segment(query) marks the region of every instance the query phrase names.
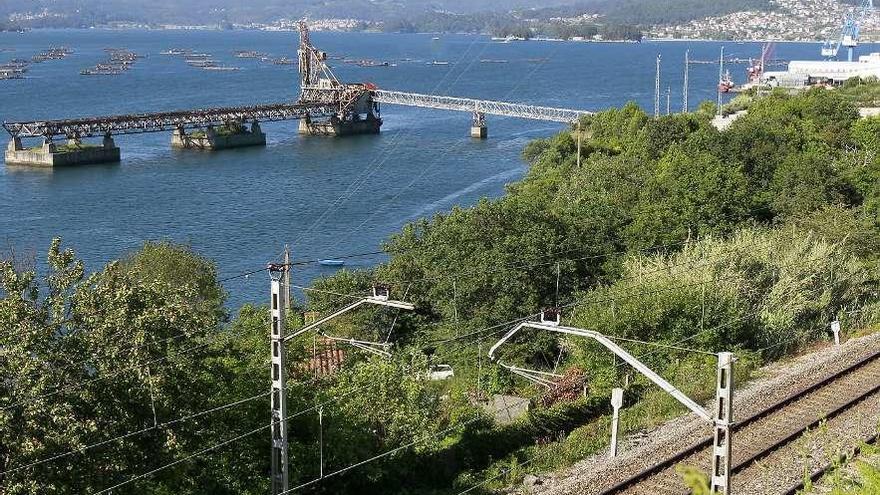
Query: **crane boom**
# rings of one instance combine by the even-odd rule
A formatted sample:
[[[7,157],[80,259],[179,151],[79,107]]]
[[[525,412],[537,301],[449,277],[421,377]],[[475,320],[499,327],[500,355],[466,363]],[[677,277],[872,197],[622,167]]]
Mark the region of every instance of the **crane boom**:
[[[840,34],[836,41],[828,41],[823,45],[821,53],[823,57],[830,60],[836,58],[841,48],[846,47],[848,51],[848,61],[852,62],[855,47],[858,45],[860,34],[860,27],[863,20],[872,12],[874,7],[873,0],[863,0],[858,8],[847,14],[844,19]]]

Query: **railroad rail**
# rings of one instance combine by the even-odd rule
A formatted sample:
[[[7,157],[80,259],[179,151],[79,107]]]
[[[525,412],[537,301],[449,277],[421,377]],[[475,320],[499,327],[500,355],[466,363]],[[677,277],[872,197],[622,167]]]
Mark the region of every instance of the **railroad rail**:
[[[211,125],[218,126],[230,122],[260,122],[293,120],[334,115],[336,111],[335,106],[322,103],[277,103],[262,105],[215,108],[164,112],[92,117],[61,120],[50,120],[26,122],[4,122],[3,127],[12,137],[25,138],[43,137],[48,138],[62,136],[69,138],[100,137],[107,135],[149,133],[185,129],[203,128]]]
[[[786,450],[797,450],[796,441],[807,431],[814,429],[825,420],[830,427],[837,417],[842,418],[850,411],[863,406],[875,411],[878,405],[872,401],[880,400],[880,351],[808,387],[737,423],[732,437],[734,446],[732,471],[733,493],[749,493],[749,487],[756,485],[756,477],[767,474],[767,467],[760,465],[770,463],[773,456],[787,456]],[[645,495],[690,494],[675,468],[679,463],[707,471],[711,462],[712,437],[706,437],[692,446],[663,460],[651,467],[601,492],[601,495],[636,494]],[[773,481],[773,491],[779,493],[795,493],[803,483],[803,473],[796,468],[794,473]],[[869,440],[876,435],[876,430],[859,441]]]
[[[565,123],[572,123],[582,116],[594,114],[592,112],[561,108],[528,105],[515,103],[413,93],[377,89],[371,91],[373,100],[380,103],[387,104],[435,109],[468,112],[479,114],[512,117],[535,120]]]

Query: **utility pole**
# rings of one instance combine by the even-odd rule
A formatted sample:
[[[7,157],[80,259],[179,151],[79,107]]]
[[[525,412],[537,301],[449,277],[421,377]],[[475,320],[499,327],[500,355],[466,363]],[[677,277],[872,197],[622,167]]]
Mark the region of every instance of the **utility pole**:
[[[577,123],[577,168],[579,169],[581,165],[581,158],[582,136],[582,132],[581,119],[579,116]]]
[[[613,409],[611,436],[611,442],[609,454],[609,457],[613,458],[617,456],[618,452],[619,419],[619,417],[623,402],[623,396],[624,390],[621,388],[614,388],[612,391],[612,396],[611,401]]]
[[[285,310],[288,311],[291,309],[291,263],[289,245],[285,245],[284,254],[284,265],[285,269],[283,273],[284,294],[285,304]]]
[[[728,352],[720,352],[718,356],[714,428],[714,436],[712,470],[710,474],[711,484],[710,493],[721,495],[730,495],[731,491],[731,426],[733,421],[732,415],[733,377],[733,354]]]
[[[723,95],[721,89],[721,83],[723,79],[724,75],[724,45],[721,48],[721,53],[719,63],[720,64],[718,85],[717,104],[717,115],[722,116]]]
[[[289,266],[269,265],[271,295],[270,302],[271,326],[271,421],[270,425],[271,433],[271,495],[279,495],[288,491],[289,485],[288,444],[286,390],[285,321],[286,313],[285,298],[282,289],[282,281],[289,269]]]
[[[660,115],[660,93],[661,71],[661,55],[657,54],[656,65],[655,89],[654,110],[654,117],[659,119]]]
[[[671,115],[671,87],[667,87],[666,102],[666,116]]]
[[[688,114],[689,110],[689,67],[690,63],[689,58],[689,49],[687,49],[685,55],[684,83],[683,86],[683,112]]]

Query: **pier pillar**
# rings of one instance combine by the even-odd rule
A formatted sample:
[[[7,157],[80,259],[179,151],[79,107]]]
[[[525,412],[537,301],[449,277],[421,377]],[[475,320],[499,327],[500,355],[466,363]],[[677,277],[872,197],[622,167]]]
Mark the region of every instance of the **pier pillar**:
[[[121,158],[120,150],[109,136],[105,136],[103,146],[93,146],[83,145],[79,139],[68,139],[70,146],[59,149],[49,136],[45,138],[41,147],[25,149],[19,138],[14,138],[7,148],[4,158],[6,165],[42,167],[56,167],[119,162]]]
[[[488,129],[485,118],[485,114],[481,112],[474,112],[473,121],[470,132],[471,137],[477,139],[487,139],[488,135]]]
[[[260,125],[255,121],[248,130],[241,122],[232,122],[224,125],[219,133],[215,127],[210,125],[203,131],[198,131],[188,134],[183,128],[174,129],[172,136],[171,148],[178,149],[209,151],[266,145],[266,135],[262,131]]]

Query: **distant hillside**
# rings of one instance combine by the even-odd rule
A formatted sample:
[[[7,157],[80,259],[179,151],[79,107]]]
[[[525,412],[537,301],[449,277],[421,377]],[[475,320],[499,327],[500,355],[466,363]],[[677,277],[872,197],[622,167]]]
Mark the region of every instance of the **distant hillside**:
[[[556,6],[522,11],[522,15],[542,18],[561,17],[571,17],[584,13],[601,13],[608,22],[647,26],[661,24],[674,24],[709,17],[720,16],[741,11],[769,11],[773,8],[769,0],[607,0],[582,0],[572,5]]]
[[[22,3],[0,2],[0,18],[7,18],[11,14],[36,14],[46,8],[51,15],[29,16],[27,20],[17,22],[34,27],[55,26],[85,26],[110,21],[131,21],[149,23],[195,24],[269,22],[282,18],[295,18],[305,16],[316,18],[355,18],[371,21],[409,21],[434,14],[465,16],[455,22],[472,26],[475,22],[490,24],[484,18],[512,12],[523,18],[575,16],[585,13],[600,13],[611,23],[647,25],[682,22],[709,16],[722,15],[740,10],[762,10],[770,8],[769,0],[717,0],[710,2],[703,0],[413,0],[252,0],[248,2],[237,0],[154,0],[147,2],[140,0],[34,0]],[[481,19],[476,21],[466,18],[477,14]]]

